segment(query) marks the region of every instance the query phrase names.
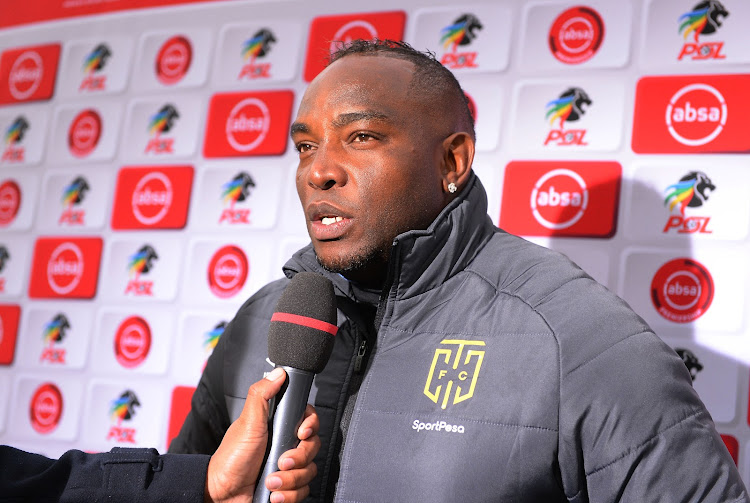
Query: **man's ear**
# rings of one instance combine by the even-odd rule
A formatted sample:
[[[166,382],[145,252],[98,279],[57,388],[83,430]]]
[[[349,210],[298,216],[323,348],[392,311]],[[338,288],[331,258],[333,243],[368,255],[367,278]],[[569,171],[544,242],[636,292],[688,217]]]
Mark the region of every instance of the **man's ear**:
[[[443,166],[443,190],[447,193],[457,192],[461,190],[470,176],[475,150],[475,143],[471,136],[465,132],[456,132],[446,138],[443,142],[444,161]],[[452,183],[454,188],[451,192],[450,187]]]

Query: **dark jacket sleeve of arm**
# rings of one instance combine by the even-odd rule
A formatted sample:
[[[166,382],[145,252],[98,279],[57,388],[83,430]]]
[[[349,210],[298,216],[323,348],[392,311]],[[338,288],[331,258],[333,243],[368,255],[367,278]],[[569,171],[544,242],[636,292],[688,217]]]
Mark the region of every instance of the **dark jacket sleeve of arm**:
[[[136,502],[203,502],[207,468],[210,457],[205,455],[159,455],[155,449],[137,449],[115,448],[108,453],[90,454],[75,450],[68,451],[57,460],[50,459],[40,455],[28,453],[8,446],[0,446],[0,500],[10,502],[92,502],[101,501],[131,503]]]
[[[223,437],[230,424],[223,391],[223,375],[225,343],[231,333],[234,322],[230,322],[225,329],[214,350],[208,360],[191,402],[191,408],[179,433],[172,441],[169,446],[169,453],[213,454],[220,444]]]

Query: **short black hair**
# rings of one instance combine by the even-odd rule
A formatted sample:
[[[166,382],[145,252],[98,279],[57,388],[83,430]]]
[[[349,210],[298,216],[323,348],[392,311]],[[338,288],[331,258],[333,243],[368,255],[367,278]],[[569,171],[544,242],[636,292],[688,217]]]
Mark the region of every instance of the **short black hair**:
[[[329,60],[329,65],[347,56],[353,55],[366,56],[382,56],[400,59],[411,62],[415,68],[414,78],[411,83],[411,88],[433,102],[435,106],[444,108],[447,101],[456,105],[456,111],[463,116],[472,138],[476,140],[474,119],[467,95],[462,89],[454,74],[437,60],[434,53],[430,51],[421,52],[405,42],[387,39],[377,39],[369,40],[357,39],[347,44],[340,43],[340,48],[331,54]]]

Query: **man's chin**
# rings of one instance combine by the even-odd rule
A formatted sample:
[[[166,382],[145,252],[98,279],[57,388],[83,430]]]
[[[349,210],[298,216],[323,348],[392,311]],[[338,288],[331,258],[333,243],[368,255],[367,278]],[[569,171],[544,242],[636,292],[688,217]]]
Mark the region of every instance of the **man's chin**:
[[[387,262],[382,251],[376,249],[358,254],[348,255],[350,256],[340,255],[330,256],[316,251],[316,257],[320,265],[326,270],[330,272],[340,274],[351,279],[356,279],[363,275],[369,275],[373,270],[381,268],[385,269]]]

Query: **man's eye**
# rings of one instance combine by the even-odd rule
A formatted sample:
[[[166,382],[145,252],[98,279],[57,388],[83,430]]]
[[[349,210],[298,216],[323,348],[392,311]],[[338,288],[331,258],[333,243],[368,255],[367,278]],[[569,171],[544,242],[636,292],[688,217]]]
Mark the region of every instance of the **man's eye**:
[[[374,138],[370,135],[366,133],[357,133],[354,139],[355,142],[366,142],[373,139]]]
[[[306,152],[312,149],[312,146],[308,143],[299,143],[295,145],[296,150],[300,153]]]

